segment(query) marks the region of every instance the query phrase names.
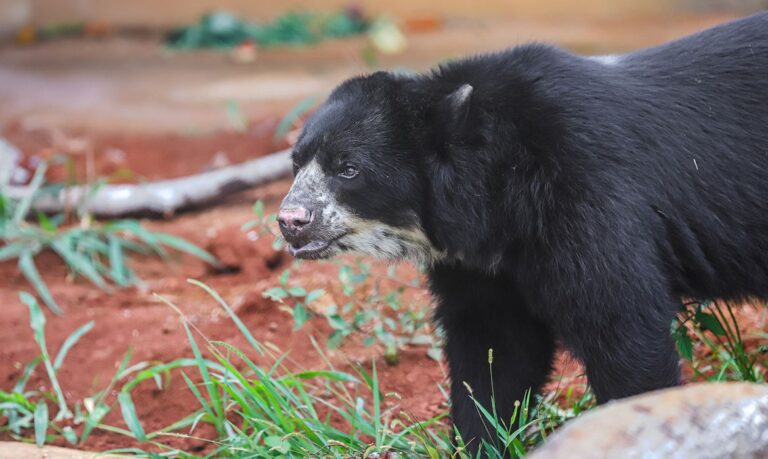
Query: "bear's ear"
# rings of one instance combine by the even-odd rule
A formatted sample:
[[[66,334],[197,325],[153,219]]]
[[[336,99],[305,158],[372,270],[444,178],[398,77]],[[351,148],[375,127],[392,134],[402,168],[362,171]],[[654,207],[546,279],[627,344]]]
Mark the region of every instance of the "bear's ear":
[[[464,84],[455,90],[446,97],[444,110],[446,110],[445,115],[450,125],[448,127],[456,132],[460,131],[465,126],[470,111],[473,88],[470,84]]]

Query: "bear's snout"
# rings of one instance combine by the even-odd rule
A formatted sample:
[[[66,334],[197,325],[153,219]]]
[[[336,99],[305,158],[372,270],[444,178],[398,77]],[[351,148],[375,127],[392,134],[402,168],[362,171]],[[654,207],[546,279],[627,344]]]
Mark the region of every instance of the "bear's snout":
[[[311,211],[303,207],[291,207],[289,208],[281,208],[277,218],[282,234],[287,237],[295,235],[309,224],[313,219],[314,213]]]

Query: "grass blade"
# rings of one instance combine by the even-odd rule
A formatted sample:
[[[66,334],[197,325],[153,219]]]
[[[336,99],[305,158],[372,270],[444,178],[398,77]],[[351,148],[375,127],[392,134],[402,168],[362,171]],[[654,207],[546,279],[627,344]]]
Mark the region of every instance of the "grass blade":
[[[27,305],[30,311],[30,325],[34,333],[34,338],[41,350],[43,363],[54,391],[59,410],[55,420],[71,417],[71,413],[67,407],[65,398],[57,377],[56,372],[51,363],[49,353],[47,349],[44,330],[45,324],[45,317],[36,300],[32,295],[26,292],[20,292],[21,301]]]
[[[45,444],[49,419],[48,407],[44,400],[40,400],[37,404],[34,413],[34,424],[35,442],[38,447],[41,447]]]
[[[192,279],[188,279],[187,282],[202,289],[218,302],[220,305],[227,313],[233,321],[249,343],[260,355],[264,355],[264,351],[262,346],[252,335],[243,322],[239,319],[235,313],[221,297],[218,293],[202,282]]]
[[[66,356],[70,349],[78,342],[81,337],[93,329],[95,322],[91,321],[80,327],[67,338],[58,352],[53,364],[53,368],[57,370],[61,367]]]
[[[37,168],[33,177],[28,187],[29,192],[16,206],[12,222],[16,225],[18,225],[25,219],[29,212],[33,200],[45,178],[45,173],[47,169],[47,163],[41,162]]]
[[[196,257],[208,263],[213,266],[219,266],[220,262],[212,255],[206,251],[186,240],[164,233],[154,233],[155,239],[164,245]]]
[[[0,262],[16,258],[18,258],[23,252],[28,251],[35,251],[36,247],[33,246],[31,250],[30,243],[25,241],[20,241],[18,242],[12,243],[4,246],[0,248]]]
[[[114,281],[121,286],[125,286],[129,284],[128,279],[127,269],[125,262],[122,246],[120,242],[120,239],[112,234],[108,234],[107,237],[109,249],[108,249],[111,272],[111,276]]]
[[[132,434],[134,435],[136,439],[143,442],[147,440],[145,432],[139,420],[135,410],[135,406],[129,392],[120,392],[118,395],[118,401],[120,405],[123,418]]]
[[[87,278],[94,284],[103,290],[111,290],[103,278],[98,272],[91,261],[87,258],[71,248],[69,242],[65,239],[60,239],[53,242],[52,246],[56,252],[60,255],[73,271],[83,274]]]
[[[32,254],[28,251],[22,253],[19,258],[18,265],[20,270],[25,277],[35,289],[47,306],[55,313],[59,315],[63,314],[62,310],[55,301],[42,278],[41,277],[34,263]]]
[[[313,108],[317,102],[317,97],[313,96],[310,96],[298,102],[283,118],[278,125],[275,131],[274,138],[275,142],[281,140],[291,129],[296,121],[307,112]]]

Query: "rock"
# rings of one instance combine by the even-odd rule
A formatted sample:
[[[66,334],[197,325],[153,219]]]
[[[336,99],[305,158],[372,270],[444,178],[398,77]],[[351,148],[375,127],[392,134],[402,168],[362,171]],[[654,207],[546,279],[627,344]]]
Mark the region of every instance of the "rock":
[[[36,445],[17,442],[0,442],[0,459],[18,459],[20,458],[31,459],[115,459],[129,457],[107,454],[99,454],[91,452],[70,449],[50,446],[45,446],[39,449]]]
[[[681,459],[768,458],[768,386],[742,383],[699,383],[655,392],[609,403],[568,423],[547,442],[530,455],[529,459],[591,459],[606,458]]]

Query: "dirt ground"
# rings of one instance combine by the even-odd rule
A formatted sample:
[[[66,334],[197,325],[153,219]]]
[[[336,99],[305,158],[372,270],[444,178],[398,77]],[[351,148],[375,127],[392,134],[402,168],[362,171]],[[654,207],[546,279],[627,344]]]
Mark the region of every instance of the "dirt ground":
[[[68,335],[82,324],[94,319],[96,326],[72,351],[59,376],[70,402],[83,399],[104,386],[129,348],[133,349],[132,362],[149,361],[161,362],[192,355],[177,314],[153,296],[155,292],[173,301],[210,340],[224,340],[244,349],[249,348],[225,314],[204,292],[186,283],[187,278],[199,279],[217,290],[235,310],[257,339],[289,352],[292,365],[305,370],[324,366],[307,337],[311,334],[323,339],[331,331],[323,321],[315,320],[300,332],[292,333],[293,320],[278,304],[261,296],[262,291],[277,284],[277,276],[291,263],[287,256],[272,249],[272,239],[266,236],[253,240],[255,235],[241,230],[241,226],[254,217],[250,207],[258,198],[264,202],[267,212],[274,212],[290,184],[285,180],[235,196],[213,209],[183,215],[169,221],[145,221],[149,228],[182,236],[224,259],[236,271],[218,275],[196,259],[183,258],[169,264],[153,258],[137,259],[132,265],[144,283],[139,287],[105,293],[82,281],[67,279],[65,266],[54,256],[43,255],[39,261],[40,271],[66,313],[59,317],[49,314],[47,332],[50,349],[57,349]],[[262,133],[221,133],[192,140],[175,135],[95,137],[91,142],[98,155],[96,175],[109,175],[114,165],[103,152],[118,149],[124,152],[121,166],[146,179],[191,174],[207,167],[212,144],[223,151],[233,162],[271,152],[274,122],[267,120],[259,124]],[[18,299],[18,290],[31,290],[13,263],[1,263],[0,268],[0,304],[5,304],[0,349],[0,387],[10,389],[19,377],[23,366],[37,354],[26,309]],[[424,347],[403,350],[399,365],[390,368],[381,361],[379,367],[385,390],[403,393],[402,403],[416,416],[425,417],[439,413],[443,399],[437,386],[445,380],[441,365],[427,357]],[[149,431],[176,421],[195,408],[195,400],[179,378],[169,391],[159,391],[149,383],[135,397],[139,415]],[[307,288],[325,288],[329,293],[337,290],[337,265],[304,266],[291,280]],[[15,127],[4,134],[29,155],[46,155],[41,131],[22,133]],[[333,362],[348,371],[352,362],[366,363],[378,353],[357,344],[329,354]],[[118,435],[96,432],[83,447],[100,450],[131,445]],[[29,387],[44,390],[42,373],[35,375]],[[105,421],[123,425],[118,411],[113,412]],[[413,268],[402,266],[403,276],[419,276]]]
[[[353,40],[309,50],[265,51],[254,66],[235,66],[222,54],[171,55],[151,42],[114,40],[107,43],[57,42],[26,50],[0,49],[0,119],[3,137],[22,148],[27,158],[49,158],[62,151],[73,153],[81,177],[111,176],[120,181],[139,181],[180,176],[227,164],[234,164],[286,147],[271,137],[282,115],[297,99],[322,93],[345,76],[367,70],[359,58],[360,43]],[[319,368],[324,364],[310,344],[309,334],[324,338],[330,332],[323,320],[313,320],[299,332],[292,332],[292,319],[279,305],[260,296],[265,289],[277,285],[277,277],[292,261],[271,247],[271,238],[240,229],[253,216],[250,206],[260,198],[269,212],[274,212],[290,184],[285,180],[232,196],[215,208],[181,215],[169,221],[144,221],[149,228],[182,236],[223,258],[234,268],[225,274],[213,272],[200,261],[184,257],[170,264],[151,258],[136,259],[132,266],[144,281],[141,286],[108,293],[68,276],[64,265],[52,255],[42,255],[38,267],[66,314],[58,317],[48,314],[48,348],[55,349],[79,326],[93,319],[97,326],[72,350],[59,376],[71,404],[104,387],[127,351],[133,349],[132,361],[167,361],[192,355],[177,313],[156,299],[155,292],[173,301],[209,339],[225,340],[245,350],[248,346],[221,309],[204,292],[186,283],[187,278],[199,279],[217,290],[234,309],[256,338],[287,351],[296,368]],[[461,24],[443,34],[416,35],[404,57],[385,58],[384,65],[422,68],[441,58],[538,37],[590,52],[613,52],[656,43],[724,20],[723,15],[685,19],[654,18],[638,20],[630,31],[621,23],[556,22],[534,25],[523,21],[482,27],[475,24]],[[427,357],[426,347],[413,346],[403,349],[397,366],[388,366],[379,358],[377,363],[384,392],[398,392],[401,406],[416,418],[426,418],[445,409],[441,387],[447,374],[443,364]],[[0,303],[4,308],[0,321],[0,389],[11,389],[26,364],[38,354],[29,325],[27,309],[18,301],[18,291],[31,289],[13,263],[0,263]],[[133,397],[147,432],[162,427],[194,410],[197,403],[178,377],[169,390],[157,390],[150,381],[142,385]],[[325,288],[331,296],[338,290],[337,266],[331,263],[303,264],[291,280],[307,288]],[[334,364],[349,371],[351,363],[369,364],[380,352],[354,341],[329,355]],[[563,354],[558,360],[551,389],[579,380],[580,366]],[[135,445],[120,435],[96,431],[83,448],[101,450]],[[740,313],[748,331],[766,329],[766,311],[746,308]],[[225,107],[233,99],[251,123],[242,131],[233,130]],[[189,450],[207,448],[203,441],[171,439]],[[400,266],[397,273],[408,279],[420,276],[414,267]],[[41,372],[36,373],[28,387],[46,390]],[[430,302],[425,290],[413,292],[413,304]],[[105,422],[123,427],[119,411],[114,409]],[[51,174],[58,179],[66,176],[61,169]],[[385,266],[375,265],[374,272],[384,272]]]

